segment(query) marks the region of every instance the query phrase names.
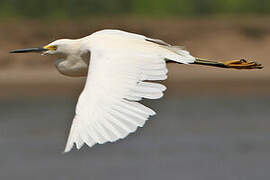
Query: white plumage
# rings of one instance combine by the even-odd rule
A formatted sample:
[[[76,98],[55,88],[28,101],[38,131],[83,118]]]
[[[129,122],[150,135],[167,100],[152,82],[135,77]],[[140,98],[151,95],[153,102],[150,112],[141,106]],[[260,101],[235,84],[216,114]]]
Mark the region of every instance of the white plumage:
[[[12,51],[12,53],[33,52],[43,52],[43,54],[64,54],[65,58],[56,61],[56,66],[59,72],[65,75],[74,77],[83,76],[87,76],[87,80],[84,88],[78,100],[76,111],[66,145],[65,152],[70,151],[75,143],[78,150],[85,144],[91,147],[96,144],[103,144],[107,142],[113,142],[119,139],[125,138],[130,133],[135,132],[138,127],[142,127],[151,115],[152,117],[156,113],[151,109],[138,102],[143,98],[152,99],[157,99],[162,97],[166,87],[161,84],[148,81],[164,80],[167,79],[167,74],[166,61],[169,60],[184,64],[193,63],[196,59],[180,47],[172,46],[161,40],[148,38],[142,35],[135,34],[117,30],[102,30],[84,38],[72,40],[68,39],[57,40],[41,48],[31,48]]]
[[[85,143],[91,147],[97,143],[102,144],[108,142],[113,142],[119,139],[125,138],[129,134],[135,131],[139,127],[143,126],[150,116],[155,115],[155,112],[149,108],[137,102],[143,98],[152,99],[157,99],[162,97],[166,87],[158,83],[148,82],[143,82],[146,80],[165,80],[167,77],[166,59],[168,59],[185,64],[194,62],[195,58],[190,55],[186,51],[178,49],[174,51],[169,50],[169,45],[166,49],[161,45],[147,41],[146,37],[121,31],[111,30],[103,30],[86,37],[88,43],[84,47],[91,51],[91,57],[87,79],[84,89],[79,98],[76,109],[76,114],[74,118],[65,150],[65,152],[70,151],[74,143],[76,144],[78,149]]]

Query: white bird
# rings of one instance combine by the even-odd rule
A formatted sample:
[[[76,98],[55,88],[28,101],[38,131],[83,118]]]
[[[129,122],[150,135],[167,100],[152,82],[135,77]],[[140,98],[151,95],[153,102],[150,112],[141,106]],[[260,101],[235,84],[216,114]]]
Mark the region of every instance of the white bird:
[[[173,46],[161,40],[149,38],[142,35],[116,30],[102,30],[80,39],[65,39],[57,40],[41,48],[34,48],[22,49],[11,51],[11,53],[38,52],[43,52],[43,54],[61,54],[64,58],[56,61],[56,67],[60,73],[71,77],[87,76],[87,80],[84,88],[78,100],[76,111],[64,152],[69,152],[75,143],[78,150],[82,147],[84,143],[91,147],[97,144],[103,144],[107,142],[115,142],[116,140],[125,138],[130,133],[135,132],[138,127],[142,127],[149,118],[156,114],[153,110],[138,102],[143,98],[152,99],[157,99],[162,97],[166,87],[159,83],[148,82],[167,79],[167,73],[166,62],[174,62],[184,64],[197,64],[228,68],[252,69],[257,68],[262,68],[258,63],[240,60],[229,61],[225,63],[205,60],[194,57],[187,51],[178,46]]]

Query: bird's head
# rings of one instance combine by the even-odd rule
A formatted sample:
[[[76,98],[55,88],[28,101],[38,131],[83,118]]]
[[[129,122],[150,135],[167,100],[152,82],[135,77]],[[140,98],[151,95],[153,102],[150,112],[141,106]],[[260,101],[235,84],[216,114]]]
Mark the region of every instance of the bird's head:
[[[49,44],[42,47],[33,48],[19,49],[11,51],[10,53],[27,53],[31,52],[42,53],[44,55],[62,54],[70,54],[72,52],[73,40],[65,39],[59,39],[61,40],[57,40]]]

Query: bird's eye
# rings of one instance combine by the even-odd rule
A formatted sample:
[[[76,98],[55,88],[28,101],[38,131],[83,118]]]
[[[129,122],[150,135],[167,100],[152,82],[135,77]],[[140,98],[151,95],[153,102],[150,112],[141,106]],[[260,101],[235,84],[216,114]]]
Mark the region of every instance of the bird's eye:
[[[49,47],[51,48],[49,49],[53,50],[57,50],[58,46],[54,45]]]
[[[56,45],[49,45],[47,46],[46,46],[43,48],[53,51],[57,50],[58,46]]]

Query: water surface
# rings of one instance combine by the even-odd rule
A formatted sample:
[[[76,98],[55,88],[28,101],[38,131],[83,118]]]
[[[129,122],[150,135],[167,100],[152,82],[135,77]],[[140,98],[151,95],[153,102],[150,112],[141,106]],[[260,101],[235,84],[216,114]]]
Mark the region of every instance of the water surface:
[[[46,180],[72,180],[76,179],[121,180],[132,180],[145,179],[162,180],[166,179],[175,180],[181,179],[186,180],[255,180],[270,180],[270,97],[217,97],[200,96],[182,97],[175,96],[153,101],[143,102],[157,111],[157,116],[151,118],[146,124],[144,128],[140,128],[136,133],[129,136],[125,139],[112,144],[98,145],[91,148],[84,147],[79,151],[75,150],[67,154],[62,154],[73,115],[76,102],[76,98],[64,97],[7,99],[1,99],[0,105],[0,179],[14,179],[27,180],[31,179]]]

